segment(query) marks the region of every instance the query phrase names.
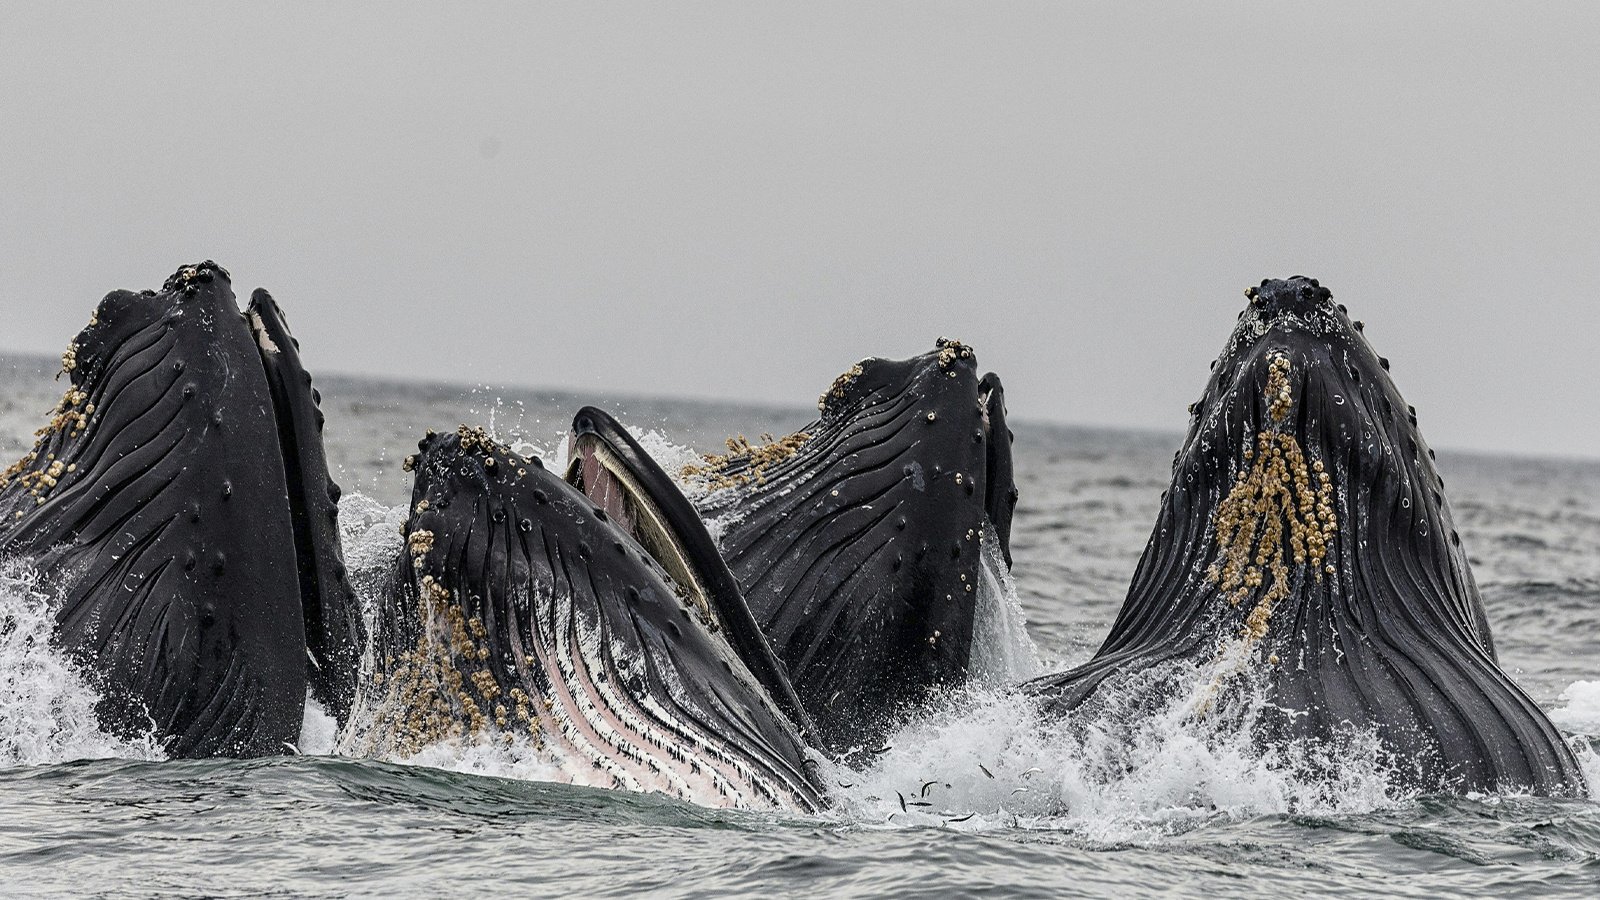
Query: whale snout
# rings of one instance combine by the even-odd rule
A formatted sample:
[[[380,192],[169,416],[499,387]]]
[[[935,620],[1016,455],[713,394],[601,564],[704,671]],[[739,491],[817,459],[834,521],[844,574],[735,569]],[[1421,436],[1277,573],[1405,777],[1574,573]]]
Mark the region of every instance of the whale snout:
[[[1258,310],[1265,319],[1274,319],[1287,313],[1305,319],[1315,313],[1332,311],[1332,291],[1321,285],[1317,279],[1300,276],[1294,276],[1288,279],[1265,279],[1258,286],[1249,288],[1245,292],[1252,306]]]

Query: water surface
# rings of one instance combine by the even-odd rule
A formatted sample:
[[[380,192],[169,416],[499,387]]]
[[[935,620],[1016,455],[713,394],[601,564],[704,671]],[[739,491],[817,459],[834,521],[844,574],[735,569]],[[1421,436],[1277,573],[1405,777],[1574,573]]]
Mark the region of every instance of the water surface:
[[[151,744],[116,740],[97,731],[86,681],[48,646],[47,588],[16,565],[0,567],[0,724],[0,880],[4,893],[85,896],[340,896],[477,894],[612,896],[1029,896],[1174,894],[1188,896],[1600,896],[1600,803],[1513,797],[1433,798],[1396,795],[1370,753],[1349,747],[1336,781],[1303,784],[1241,740],[1172,715],[1085,745],[994,686],[944,698],[894,735],[864,767],[831,772],[837,808],[822,817],[803,818],[701,809],[666,799],[539,782],[539,763],[493,747],[439,747],[408,764],[324,756],[334,743],[327,722],[309,716],[301,756],[257,761],[166,762]],[[1569,734],[1599,785],[1600,655],[1600,463],[1439,453],[1439,465],[1491,619],[1503,664]],[[1015,640],[987,651],[1010,667],[1059,667],[1087,657],[1108,629],[1154,520],[1180,435],[1045,426],[1023,420],[1014,425],[1020,500],[1013,539],[1015,594],[1040,659]],[[424,429],[483,423],[524,451],[557,450],[573,411],[592,397],[324,377],[330,461],[347,494],[343,521],[352,571],[370,581],[395,550],[410,483],[400,464]],[[719,447],[725,435],[787,432],[807,422],[808,410],[611,397],[605,404],[671,460]],[[62,389],[48,360],[0,357],[0,457],[19,457]]]

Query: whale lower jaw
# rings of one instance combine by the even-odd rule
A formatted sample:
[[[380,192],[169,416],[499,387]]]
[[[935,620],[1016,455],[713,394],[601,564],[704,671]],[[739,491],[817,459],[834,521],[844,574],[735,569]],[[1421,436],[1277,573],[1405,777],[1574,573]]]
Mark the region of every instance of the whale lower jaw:
[[[551,628],[541,628],[517,665],[525,671],[537,667],[538,675],[526,680],[546,685],[545,701],[534,704],[531,713],[548,760],[575,784],[658,793],[703,806],[764,809],[810,809],[812,805],[798,785],[745,752],[737,742],[699,723],[672,700],[646,691],[635,694],[623,687],[627,680],[655,678],[654,666],[640,656],[629,658],[607,645],[604,637],[580,626],[570,605],[553,598],[541,601],[548,615],[542,621],[570,623],[559,635]]]
[[[395,657],[391,675],[359,702],[340,752],[406,760],[439,743],[535,747],[540,762],[556,770],[558,780],[585,786],[660,794],[708,807],[812,811],[817,805],[800,777],[769,764],[732,737],[698,720],[674,695],[683,688],[650,659],[630,648],[619,646],[561,597],[529,597],[530,617],[537,625],[510,652],[507,679],[485,681],[478,660],[485,648],[463,631],[447,600],[416,598],[420,628],[411,648]],[[418,697],[432,698],[418,715]],[[630,691],[629,684],[653,688]]]

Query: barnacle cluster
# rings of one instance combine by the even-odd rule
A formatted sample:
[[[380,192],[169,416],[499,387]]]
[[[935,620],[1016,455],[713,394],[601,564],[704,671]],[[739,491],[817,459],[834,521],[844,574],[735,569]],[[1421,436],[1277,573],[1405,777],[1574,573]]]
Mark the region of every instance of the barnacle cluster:
[[[0,488],[8,487],[14,481],[42,506],[48,494],[66,473],[76,471],[76,464],[68,464],[56,458],[54,454],[48,454],[43,461],[44,465],[37,469],[31,468],[39,459],[36,451],[31,451],[0,475]],[[23,513],[17,512],[17,518],[21,517]]]
[[[941,337],[936,341],[936,347],[939,351],[938,358],[938,364],[943,369],[951,369],[957,360],[973,358],[974,354],[971,348],[958,340]]]
[[[486,454],[492,452],[495,446],[485,429],[481,427],[470,427],[463,424],[456,429],[461,449],[465,452],[470,452],[480,449]]]
[[[518,686],[506,693],[487,664],[490,654],[487,631],[480,617],[468,615],[454,599],[453,593],[430,574],[420,578],[417,611],[421,626],[413,646],[383,660],[386,677],[375,680],[387,689],[377,724],[398,754],[411,755],[436,742],[481,733],[492,725],[508,736],[514,728],[525,732],[538,744],[541,736],[533,699]],[[419,542],[412,540],[413,554]]]
[[[1269,420],[1245,455],[1252,468],[1237,472],[1233,486],[1214,514],[1213,523],[1219,559],[1208,568],[1206,580],[1217,586],[1235,608],[1264,586],[1239,635],[1253,644],[1265,636],[1275,605],[1290,595],[1292,565],[1303,572],[1307,567],[1320,582],[1328,549],[1339,527],[1332,500],[1331,477],[1320,460],[1309,462],[1295,437],[1282,429],[1293,406],[1289,359],[1279,355],[1271,362],[1265,391]]]
[[[811,437],[809,433],[798,432],[776,439],[770,434],[760,435],[760,443],[753,443],[741,434],[724,441],[729,453],[718,455],[704,455],[705,465],[690,465],[683,467],[680,473],[683,477],[704,479],[709,489],[714,490],[751,484],[764,485],[766,472],[770,467],[795,455]]]
[[[46,495],[65,474],[76,471],[77,466],[58,459],[55,453],[41,453],[50,435],[59,434],[72,438],[80,437],[96,407],[88,401],[88,393],[71,387],[53,411],[51,420],[34,434],[39,439],[36,447],[0,473],[0,489],[8,487],[15,481],[42,505]]]
[[[419,570],[423,567],[426,554],[433,550],[435,534],[431,531],[422,529],[418,529],[411,532],[408,538],[408,547],[413,560],[413,566]]]
[[[818,404],[819,411],[826,409],[829,400],[843,400],[851,383],[863,373],[863,368],[861,364],[857,363],[836,378],[828,390],[819,397]]]

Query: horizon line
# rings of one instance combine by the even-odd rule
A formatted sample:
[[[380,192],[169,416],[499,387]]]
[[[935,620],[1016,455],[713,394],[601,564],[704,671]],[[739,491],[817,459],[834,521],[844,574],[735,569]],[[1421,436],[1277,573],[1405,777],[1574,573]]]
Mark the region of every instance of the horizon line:
[[[348,369],[318,367],[317,379],[347,379],[463,390],[490,389],[581,396],[588,389],[580,386],[542,385],[513,382],[464,381],[447,378],[421,378]],[[694,393],[680,394],[657,394],[601,389],[589,395],[614,400],[653,402],[670,401],[754,408],[774,412],[810,414],[811,404]],[[1174,439],[1175,447],[1181,447],[1184,428],[1097,423],[1007,413],[1008,422],[1031,427],[1124,433]],[[1454,456],[1494,457],[1503,459],[1600,465],[1600,453],[1590,456],[1559,453],[1428,444],[1430,448]],[[31,360],[39,364],[41,373],[45,373],[56,358],[50,353],[0,347],[0,360]]]

